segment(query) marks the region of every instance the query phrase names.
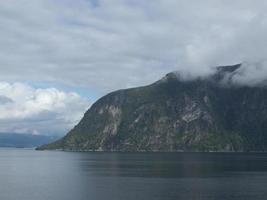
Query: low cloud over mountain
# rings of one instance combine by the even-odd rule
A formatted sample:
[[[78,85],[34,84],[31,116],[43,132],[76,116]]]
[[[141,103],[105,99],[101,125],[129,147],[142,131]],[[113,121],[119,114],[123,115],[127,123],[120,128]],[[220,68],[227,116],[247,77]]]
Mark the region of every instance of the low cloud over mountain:
[[[31,0],[10,0],[0,2],[0,20],[1,24],[0,41],[0,80],[12,82],[15,80],[20,81],[49,82],[56,85],[61,84],[69,86],[80,87],[97,91],[101,94],[121,88],[144,85],[157,80],[169,72],[177,70],[182,70],[194,75],[201,75],[209,73],[211,66],[225,65],[246,62],[257,62],[266,58],[267,50],[265,43],[267,32],[267,1],[241,0],[232,1],[210,0],[203,1],[185,0],[155,0],[151,1],[117,0],[113,1],[105,0],[79,0],[75,1]],[[252,76],[248,81],[256,79]]]

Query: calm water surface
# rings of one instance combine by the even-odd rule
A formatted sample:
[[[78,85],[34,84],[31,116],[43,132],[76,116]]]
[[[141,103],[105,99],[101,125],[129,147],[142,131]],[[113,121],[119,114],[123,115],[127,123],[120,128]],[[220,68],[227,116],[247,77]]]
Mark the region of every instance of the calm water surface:
[[[0,149],[0,199],[3,200],[262,200],[267,199],[267,154],[259,153],[252,153],[248,154],[238,153],[231,154],[225,153],[85,153],[63,152],[43,152],[31,150],[19,149]]]

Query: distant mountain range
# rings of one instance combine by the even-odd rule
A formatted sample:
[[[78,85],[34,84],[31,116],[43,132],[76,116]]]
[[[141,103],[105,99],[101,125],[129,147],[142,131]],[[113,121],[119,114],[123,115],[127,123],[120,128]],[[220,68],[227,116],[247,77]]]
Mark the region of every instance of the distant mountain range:
[[[6,133],[0,133],[0,147],[7,147],[26,148],[31,148],[46,144],[53,142],[57,139],[58,139],[58,137],[52,136],[35,135],[27,134]]]
[[[169,73],[162,79],[148,86],[117,91],[109,94],[98,100],[85,114],[81,121],[63,138],[53,143],[39,147],[40,150],[53,149],[80,151],[188,151],[267,151],[267,88],[259,86],[250,87],[248,86],[236,85],[232,78],[240,71],[238,71],[242,64],[230,66],[218,67],[215,73],[207,77],[185,80],[176,73]]]

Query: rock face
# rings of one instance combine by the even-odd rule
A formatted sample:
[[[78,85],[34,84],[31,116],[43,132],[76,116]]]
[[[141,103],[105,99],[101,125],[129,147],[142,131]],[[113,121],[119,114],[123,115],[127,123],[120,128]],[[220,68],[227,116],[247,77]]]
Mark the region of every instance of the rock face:
[[[263,87],[249,87],[233,85],[232,78],[241,65],[233,65],[235,66],[218,67],[216,72],[212,75],[208,77],[185,81],[180,79],[175,73],[168,74],[162,79],[148,86],[117,91],[109,94],[98,100],[85,114],[81,121],[63,138],[54,143],[40,147],[39,149],[57,149],[79,151],[95,150],[112,151],[263,151],[267,150],[267,90]]]

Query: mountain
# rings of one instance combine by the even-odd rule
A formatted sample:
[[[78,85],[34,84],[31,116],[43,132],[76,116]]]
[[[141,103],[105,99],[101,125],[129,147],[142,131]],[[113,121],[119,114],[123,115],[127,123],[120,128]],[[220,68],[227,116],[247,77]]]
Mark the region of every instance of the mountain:
[[[0,147],[7,147],[26,148],[30,148],[35,147],[53,142],[58,138],[54,136],[47,136],[37,135],[25,134],[7,133],[0,133]]]
[[[109,94],[98,100],[85,114],[81,121],[63,138],[53,143],[39,147],[38,150],[55,149],[78,151],[98,150],[109,151],[267,151],[267,89],[261,86],[253,87],[239,85],[235,83],[234,78],[239,72],[241,64],[231,66],[217,67],[215,73],[205,78],[198,78],[187,80],[182,79],[177,73],[169,73],[162,79],[148,86],[116,91]]]

